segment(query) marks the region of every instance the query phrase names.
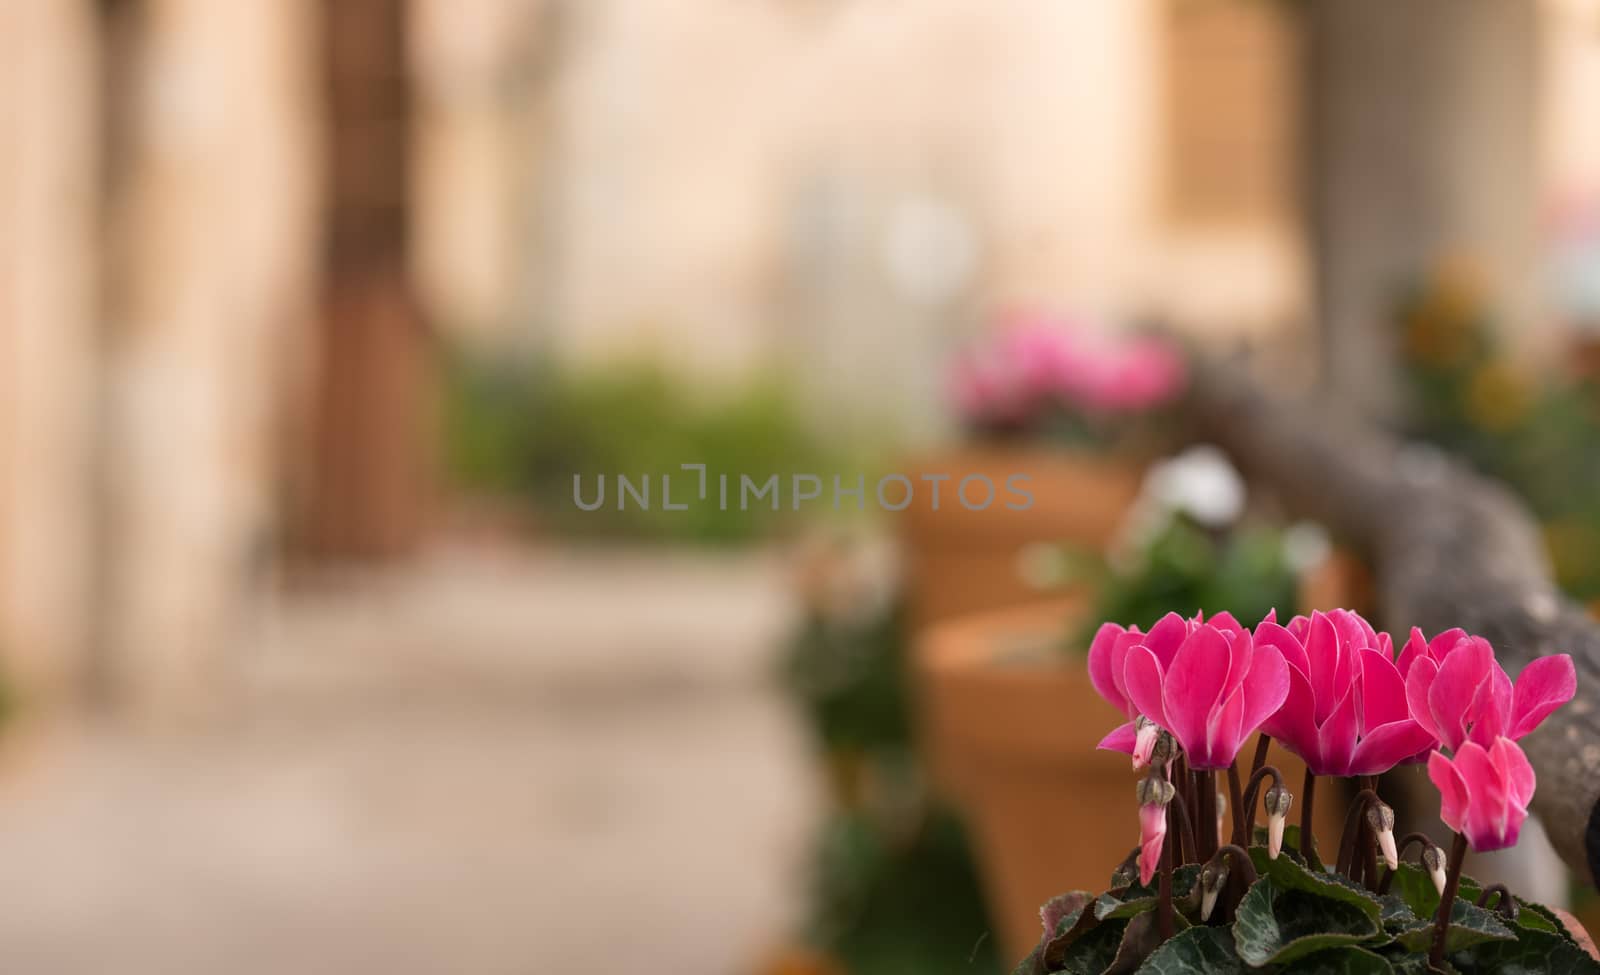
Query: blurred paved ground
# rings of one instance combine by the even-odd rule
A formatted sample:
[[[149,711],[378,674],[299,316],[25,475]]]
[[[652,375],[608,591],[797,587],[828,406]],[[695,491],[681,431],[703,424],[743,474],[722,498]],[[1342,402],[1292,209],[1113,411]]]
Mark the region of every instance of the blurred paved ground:
[[[517,556],[444,552],[403,577],[346,583],[264,609],[262,630],[237,657],[233,685],[207,730],[134,736],[103,726],[12,737],[0,789],[0,971],[22,975],[500,975],[646,970],[671,975],[716,975],[746,970],[799,917],[806,838],[817,801],[800,728],[767,678],[790,614],[781,567],[771,559],[622,554]]]

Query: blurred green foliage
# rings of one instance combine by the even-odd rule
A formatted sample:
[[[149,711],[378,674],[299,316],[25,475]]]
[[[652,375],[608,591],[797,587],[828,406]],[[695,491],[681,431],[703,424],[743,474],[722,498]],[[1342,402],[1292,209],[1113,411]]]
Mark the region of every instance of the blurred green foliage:
[[[1209,616],[1227,610],[1247,627],[1276,609],[1285,619],[1297,606],[1297,576],[1286,555],[1283,532],[1270,526],[1245,524],[1226,530],[1209,530],[1183,514],[1175,513],[1125,562],[1112,561],[1095,553],[1071,552],[1070,577],[1091,585],[1097,596],[1083,630],[1072,635],[1072,647],[1085,651],[1095,631],[1104,620],[1147,629],[1170,611],[1189,617],[1202,610]]]
[[[1551,373],[1536,376],[1510,360],[1495,331],[1486,292],[1474,273],[1460,266],[1444,265],[1409,289],[1398,306],[1397,323],[1410,400],[1405,434],[1435,443],[1519,492],[1542,523],[1559,584],[1573,596],[1584,601],[1600,600],[1600,496],[1592,488],[1600,478],[1600,392],[1592,378]]]
[[[716,544],[743,543],[781,532],[793,519],[787,482],[791,474],[832,471],[824,445],[807,429],[785,384],[770,378],[716,394],[706,393],[649,361],[594,368],[531,365],[522,361],[460,354],[446,368],[445,453],[452,480],[469,491],[516,497],[530,506],[542,526],[567,535]],[[722,511],[717,503],[716,475],[726,473],[734,485],[742,473],[761,481],[777,473],[782,486],[780,511],[771,510],[770,502],[753,503],[744,511],[735,502]],[[631,503],[619,511],[616,475],[651,479],[651,505],[647,510]],[[594,511],[582,511],[574,502],[574,474],[582,475],[584,497],[593,499],[599,475],[607,478],[606,503]],[[666,511],[661,504],[661,475],[671,475],[674,504],[688,502],[688,510]],[[686,463],[707,465],[709,501],[698,501],[698,474],[680,469]]]
[[[902,607],[896,605],[865,620],[838,620],[814,611],[801,624],[785,662],[785,684],[807,715],[814,734],[825,753],[836,800],[816,851],[810,940],[854,975],[960,975],[1001,970],[996,944],[984,935],[990,930],[972,853],[960,821],[926,792],[914,750],[914,701],[906,677],[910,667]]]

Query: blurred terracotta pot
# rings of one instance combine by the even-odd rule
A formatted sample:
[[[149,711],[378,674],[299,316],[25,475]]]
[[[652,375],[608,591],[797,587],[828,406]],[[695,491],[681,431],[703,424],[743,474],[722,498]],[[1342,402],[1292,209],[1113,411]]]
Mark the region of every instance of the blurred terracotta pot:
[[[1080,601],[1068,600],[973,615],[935,625],[918,638],[916,661],[924,734],[935,781],[964,812],[972,831],[997,935],[1008,957],[1023,958],[1040,937],[1038,907],[1053,895],[1070,889],[1105,890],[1115,869],[1137,843],[1138,831],[1134,793],[1137,778],[1124,755],[1095,749],[1102,737],[1125,718],[1099,698],[1089,682],[1082,653],[1061,646]],[[1337,842],[1344,811],[1341,797],[1321,788],[1315,822],[1321,845]],[[1277,747],[1269,760],[1285,774],[1291,790],[1297,792],[1304,765]]]
[[[1124,458],[1021,445],[1013,447],[967,447],[913,459],[904,472],[916,487],[912,503],[903,513],[901,528],[906,553],[911,622],[914,632],[931,623],[975,612],[1037,602],[1042,593],[1022,575],[1021,564],[1027,547],[1042,543],[1077,543],[1102,551],[1112,539],[1142,485],[1143,465]],[[994,486],[994,498],[983,510],[969,510],[958,494],[964,479],[970,478],[964,497],[977,508],[987,493],[985,482]],[[1015,510],[1024,501],[1008,485],[1025,490],[1032,499],[1025,510]],[[938,507],[934,508],[933,484],[923,477],[940,477]]]

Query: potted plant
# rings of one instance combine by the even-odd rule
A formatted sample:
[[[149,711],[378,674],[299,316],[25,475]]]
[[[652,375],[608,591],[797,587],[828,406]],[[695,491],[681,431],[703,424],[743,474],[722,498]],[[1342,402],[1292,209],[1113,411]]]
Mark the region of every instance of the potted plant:
[[[1145,453],[1158,412],[1182,391],[1185,373],[1182,357],[1171,343],[1151,336],[1115,336],[1085,325],[1038,315],[1013,316],[987,341],[971,349],[954,363],[950,390],[965,433],[962,445],[913,459],[905,473],[915,489],[902,518],[913,628],[975,611],[1020,604],[1037,598],[1036,589],[1018,569],[1029,545],[1064,539],[1095,547],[1107,545],[1139,490]]]
[[[1515,682],[1500,668],[1489,642],[1455,629],[1428,639],[1413,629],[1401,648],[1352,611],[1338,610],[1280,623],[1271,615],[1249,629],[1225,615],[1165,618],[1147,631],[1110,624],[1100,627],[1086,666],[1087,677],[1119,720],[1101,746],[1130,755],[1140,777],[1121,816],[1137,810],[1139,839],[1099,893],[1081,889],[1050,899],[1040,910],[1044,933],[1015,971],[1020,975],[1061,972],[1246,973],[1600,972],[1587,937],[1554,911],[1522,900],[1501,885],[1481,886],[1460,872],[1465,853],[1514,846],[1537,782],[1518,742],[1577,690],[1573,663],[1566,655],[1546,656],[1527,666]],[[1404,833],[1376,791],[1376,777],[1397,765],[1422,761],[1440,794],[1440,819],[1452,834],[1445,849],[1420,832]],[[1304,803],[1326,778],[1352,779],[1359,786],[1337,833],[1313,823]],[[1272,742],[1304,759],[1307,770],[1298,785],[1269,761]],[[1212,822],[1218,790],[1232,798],[1222,823]],[[1069,835],[1088,825],[1081,816],[1057,825]]]
[[[1259,617],[1275,607],[1307,606],[1296,590],[1330,589],[1324,580],[1313,588],[1305,582],[1322,578],[1322,559],[1296,564],[1291,556],[1305,531],[1283,532],[1257,524],[1219,530],[1182,511],[1166,513],[1136,548],[1093,568],[1093,585],[1072,589],[1053,602],[976,614],[937,625],[923,635],[915,656],[920,693],[922,738],[934,782],[962,808],[972,833],[999,940],[1008,953],[1018,954],[1037,939],[1037,904],[1063,886],[1099,885],[1125,856],[1128,836],[1116,813],[1128,805],[1127,759],[1096,748],[1115,712],[1099,697],[1081,663],[1096,634],[1085,622],[1109,617],[1149,625],[1173,607],[1227,606],[1243,618]],[[1331,793],[1316,807],[1324,833],[1337,828],[1343,810]],[[1168,468],[1158,464],[1150,481],[1163,483]],[[1073,558],[1075,576],[1085,574],[1081,558]]]

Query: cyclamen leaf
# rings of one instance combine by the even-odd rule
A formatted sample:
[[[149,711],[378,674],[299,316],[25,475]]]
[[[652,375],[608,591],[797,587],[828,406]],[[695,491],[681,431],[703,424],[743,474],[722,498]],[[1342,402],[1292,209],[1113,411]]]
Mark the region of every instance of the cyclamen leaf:
[[[1301,889],[1284,889],[1271,877],[1263,877],[1253,885],[1239,905],[1233,935],[1238,956],[1251,966],[1288,963],[1326,949],[1357,944],[1384,937],[1376,917],[1377,902],[1371,902],[1372,915],[1350,901]]]
[[[1177,934],[1154,951],[1137,970],[1137,975],[1192,975],[1203,972],[1209,975],[1246,975],[1248,969],[1236,953],[1234,942],[1225,928],[1196,926]]]
[[[1400,894],[1390,893],[1380,897],[1380,921],[1387,930],[1394,931],[1402,930],[1413,925],[1419,920],[1404,898]]]
[[[1112,963],[1119,951],[1128,922],[1119,919],[1098,924],[1078,938],[1068,949],[1059,966],[1049,970],[1070,975],[1101,975]]]
[[[1451,954],[1474,945],[1490,941],[1508,941],[1516,939],[1517,934],[1492,912],[1458,899],[1453,906],[1450,925],[1446,935],[1446,953]],[[1432,918],[1418,921],[1407,929],[1395,934],[1396,941],[1408,950],[1416,952],[1429,952],[1436,932]]]
[[[1157,930],[1156,915],[1154,911],[1146,911],[1130,920],[1124,932],[1121,944],[1114,959],[1102,975],[1132,975],[1161,943]],[[1181,914],[1174,914],[1175,930],[1181,931],[1191,926]]]
[[[1388,959],[1374,952],[1358,947],[1341,947],[1314,953],[1289,966],[1285,971],[1294,975],[1394,975],[1395,970]]]
[[[1569,941],[1576,943],[1574,937],[1567,929],[1562,921],[1546,906],[1533,902],[1524,901],[1518,898],[1519,912],[1516,922],[1517,926],[1527,929],[1557,934]]]
[[[1557,934],[1525,929],[1518,939],[1483,943],[1450,956],[1450,961],[1465,975],[1581,975],[1600,975],[1600,964],[1570,941]]]
[[[1380,923],[1381,907],[1377,899],[1339,875],[1309,870],[1294,861],[1282,856],[1276,859],[1268,859],[1265,849],[1251,848],[1250,855],[1259,876],[1272,879],[1278,890],[1299,890],[1350,905],[1369,917],[1375,927]]]

